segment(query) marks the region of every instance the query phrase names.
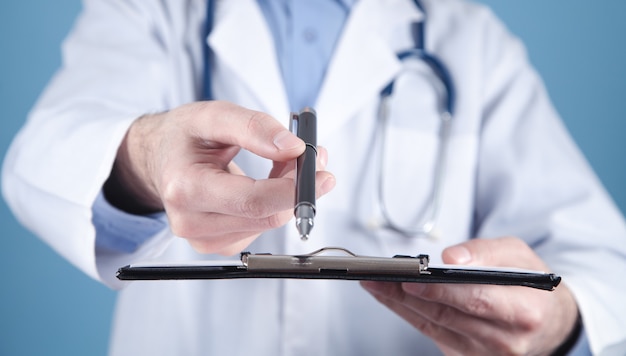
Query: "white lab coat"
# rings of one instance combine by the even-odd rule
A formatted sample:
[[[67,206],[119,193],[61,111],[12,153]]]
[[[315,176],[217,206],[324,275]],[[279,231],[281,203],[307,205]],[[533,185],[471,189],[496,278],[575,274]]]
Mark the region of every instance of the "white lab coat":
[[[329,169],[337,176],[336,190],[319,200],[315,229],[309,242],[300,241],[292,224],[263,235],[247,249],[253,252],[304,253],[326,246],[342,246],[362,255],[429,254],[436,263],[443,248],[475,236],[488,238],[511,234],[525,239],[575,293],[593,352],[609,352],[626,341],[625,283],[621,277],[626,270],[626,230],[623,220],[558,119],[539,78],[530,67],[523,48],[485,8],[456,0],[428,0],[427,47],[447,64],[457,89],[456,109],[438,219],[440,240],[410,239],[367,227],[381,216],[377,197],[378,149],[373,148],[379,92],[404,67],[394,53],[410,46],[409,23],[423,16],[409,0],[360,0],[355,6],[343,32],[315,107],[319,118],[318,142],[329,150]],[[164,229],[132,255],[94,254],[95,231],[91,221],[93,203],[110,171],[119,144],[132,120],[144,113],[163,111],[198,99],[202,84],[202,29],[205,12],[204,1],[99,1],[85,1],[85,9],[64,46],[64,63],[11,146],[3,170],[3,192],[19,220],[87,274],[116,288],[123,285],[113,278],[117,267],[142,259],[179,260],[224,258],[197,254],[183,241]],[[363,291],[356,282],[280,280],[233,280],[223,281],[134,282],[120,291],[110,352],[120,355],[191,355],[195,354],[262,355],[369,355],[438,354],[435,345]],[[214,29],[209,39],[215,57],[214,90],[216,98],[263,111],[287,123],[288,105],[270,34],[255,0],[219,1]],[[398,103],[386,153],[386,200],[396,219],[408,225],[429,200],[439,130],[434,84],[420,79],[410,85],[399,84],[397,92],[410,98]],[[236,161],[252,177],[266,177],[271,164],[243,151]],[[415,73],[423,73],[425,65],[417,63]]]

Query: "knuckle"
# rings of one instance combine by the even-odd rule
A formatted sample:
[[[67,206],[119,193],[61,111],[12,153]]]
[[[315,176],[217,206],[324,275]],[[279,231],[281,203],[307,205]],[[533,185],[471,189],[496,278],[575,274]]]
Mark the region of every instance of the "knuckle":
[[[286,212],[282,212],[278,214],[274,214],[266,218],[266,223],[267,223],[266,227],[269,229],[274,229],[280,227],[284,225],[288,222],[291,217],[291,212],[287,211]]]
[[[432,316],[433,314],[433,319],[437,321],[437,324],[442,325],[451,325],[458,320],[458,312],[454,309],[443,305],[433,306]]]
[[[444,299],[446,289],[442,288],[438,285],[434,284],[435,285],[429,285],[420,292],[420,297],[427,300],[431,301],[435,301]]]
[[[442,327],[435,323],[427,320],[421,320],[423,321],[417,323],[416,327],[426,336],[430,338],[435,340],[439,338],[441,333],[442,333]]]
[[[471,296],[468,300],[466,304],[466,311],[470,314],[476,316],[483,316],[488,314],[493,308],[493,304],[491,300],[487,294],[484,288],[475,288]]]
[[[519,316],[517,322],[518,326],[525,332],[533,332],[539,330],[545,321],[543,316],[540,310],[535,309],[531,308],[524,308],[524,310],[518,313]]]
[[[418,329],[426,336],[432,338],[435,336],[433,332],[434,330],[433,323],[430,322],[424,319],[420,318],[413,322],[414,326]]]
[[[164,206],[169,207],[176,209],[185,206],[188,201],[190,195],[182,182],[176,179],[172,180],[169,180],[162,185],[161,190],[161,198],[163,202]]]
[[[272,215],[264,219],[266,228],[271,229],[277,228],[281,226],[281,221],[277,215]]]
[[[248,117],[246,125],[246,129],[248,133],[253,134],[257,133],[262,130],[267,126],[267,120],[268,116],[261,112],[255,111]]]
[[[279,213],[275,209],[275,200],[279,198],[276,196],[270,196],[259,186],[255,186],[246,193],[248,194],[241,194],[235,203],[237,205],[236,209],[241,216],[251,219],[266,219],[267,223],[271,222],[270,226],[277,227],[281,220],[274,217],[268,220],[268,218]],[[259,184],[255,180],[253,184]],[[277,221],[271,220],[273,219],[277,219]]]
[[[258,219],[263,218],[267,216],[263,202],[259,199],[253,196],[246,196],[238,203],[239,209],[241,215],[247,218]]]

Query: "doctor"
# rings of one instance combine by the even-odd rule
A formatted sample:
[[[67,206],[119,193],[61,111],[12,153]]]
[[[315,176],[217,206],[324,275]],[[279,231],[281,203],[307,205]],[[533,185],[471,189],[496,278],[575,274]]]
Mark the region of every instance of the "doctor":
[[[64,46],[64,63],[11,146],[3,168],[3,194],[19,220],[87,274],[120,291],[111,343],[111,354],[190,355],[196,354],[263,355],[544,354],[569,352],[617,355],[626,349],[626,307],[622,301],[626,286],[611,277],[611,271],[626,270],[626,228],[623,220],[562,126],[536,73],[529,66],[523,48],[485,8],[463,1],[423,1],[423,9],[410,0],[217,1],[210,35],[203,35],[207,11],[205,1],[89,1]],[[361,255],[427,254],[446,263],[503,266],[555,271],[565,280],[553,293],[519,287],[400,284],[277,280],[154,282],[121,283],[114,278],[117,267],[141,260],[185,260],[226,258],[243,250],[295,254],[337,244]],[[313,105],[318,113],[320,150],[317,178],[318,206],[315,229],[309,241],[302,243],[290,221],[293,213],[293,161],[305,148],[285,127],[290,111]],[[440,86],[423,60],[399,60],[396,54],[415,45],[409,30],[415,22],[424,22],[428,50],[446,64],[456,87],[455,114],[446,146],[445,175],[432,174],[440,157]],[[440,184],[434,237],[408,236],[383,228],[386,208],[397,224],[408,227],[420,224],[434,184]],[[386,147],[378,149],[380,92],[394,79],[397,83],[388,121]],[[211,101],[202,101],[206,43],[210,44]]]

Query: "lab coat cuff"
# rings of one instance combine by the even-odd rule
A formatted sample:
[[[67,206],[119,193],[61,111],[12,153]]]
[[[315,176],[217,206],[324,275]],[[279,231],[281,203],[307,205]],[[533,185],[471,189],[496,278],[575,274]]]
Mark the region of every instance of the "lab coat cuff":
[[[588,356],[592,355],[591,349],[587,338],[585,330],[584,323],[581,323],[581,327],[576,341],[572,347],[567,354],[569,356]]]
[[[167,227],[167,221],[165,213],[160,213],[145,215],[135,215],[124,212],[111,205],[100,191],[92,207],[93,216],[92,221],[96,231],[96,248],[127,254],[133,253],[150,238]]]
[[[581,317],[579,313],[574,329],[568,337],[563,343],[552,355],[557,356],[566,356],[564,355],[573,356],[583,356],[592,355],[591,350],[587,339],[583,322]]]

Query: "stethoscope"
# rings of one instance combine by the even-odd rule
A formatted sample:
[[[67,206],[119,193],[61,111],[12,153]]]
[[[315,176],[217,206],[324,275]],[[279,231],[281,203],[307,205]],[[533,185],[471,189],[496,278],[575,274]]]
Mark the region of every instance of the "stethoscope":
[[[384,192],[385,182],[384,168],[385,164],[387,133],[389,125],[389,103],[394,89],[395,79],[386,87],[382,90],[378,118],[378,144],[380,148],[377,191],[379,207],[382,219],[369,220],[368,228],[380,228],[389,230],[406,237],[427,237],[433,239],[439,238],[440,232],[436,224],[442,198],[441,193],[445,175],[444,171],[447,163],[447,153],[450,137],[450,130],[454,112],[455,96],[455,91],[451,75],[442,61],[425,49],[425,27],[426,13],[420,1],[414,0],[415,5],[423,12],[424,18],[420,21],[412,24],[411,32],[414,43],[414,48],[398,53],[398,57],[401,61],[411,58],[419,59],[427,65],[441,84],[441,90],[439,90],[439,106],[440,138],[438,148],[438,154],[435,164],[433,176],[433,184],[430,197],[414,227],[403,227],[394,220],[387,205]]]
[[[437,238],[439,234],[436,224],[441,202],[441,195],[447,159],[447,151],[450,138],[450,128],[454,113],[455,91],[452,79],[448,70],[441,60],[426,50],[425,43],[425,32],[426,12],[420,0],[412,0],[424,15],[423,20],[412,24],[411,31],[414,43],[413,48],[398,53],[399,60],[403,61],[410,58],[416,58],[426,63],[440,83],[439,105],[440,137],[438,148],[438,157],[435,164],[433,176],[433,184],[429,201],[424,208],[418,222],[415,227],[403,227],[392,217],[387,205],[384,192],[385,181],[384,177],[385,151],[389,118],[389,103],[393,93],[395,83],[395,79],[382,90],[378,118],[378,144],[380,148],[377,183],[377,195],[382,219],[370,220],[368,228],[386,229],[407,237],[422,237]],[[205,44],[204,49],[205,62],[203,99],[208,100],[213,98],[211,86],[212,80],[210,67],[211,55],[209,48]],[[207,0],[207,14],[204,39],[207,38],[213,26],[215,1]]]

